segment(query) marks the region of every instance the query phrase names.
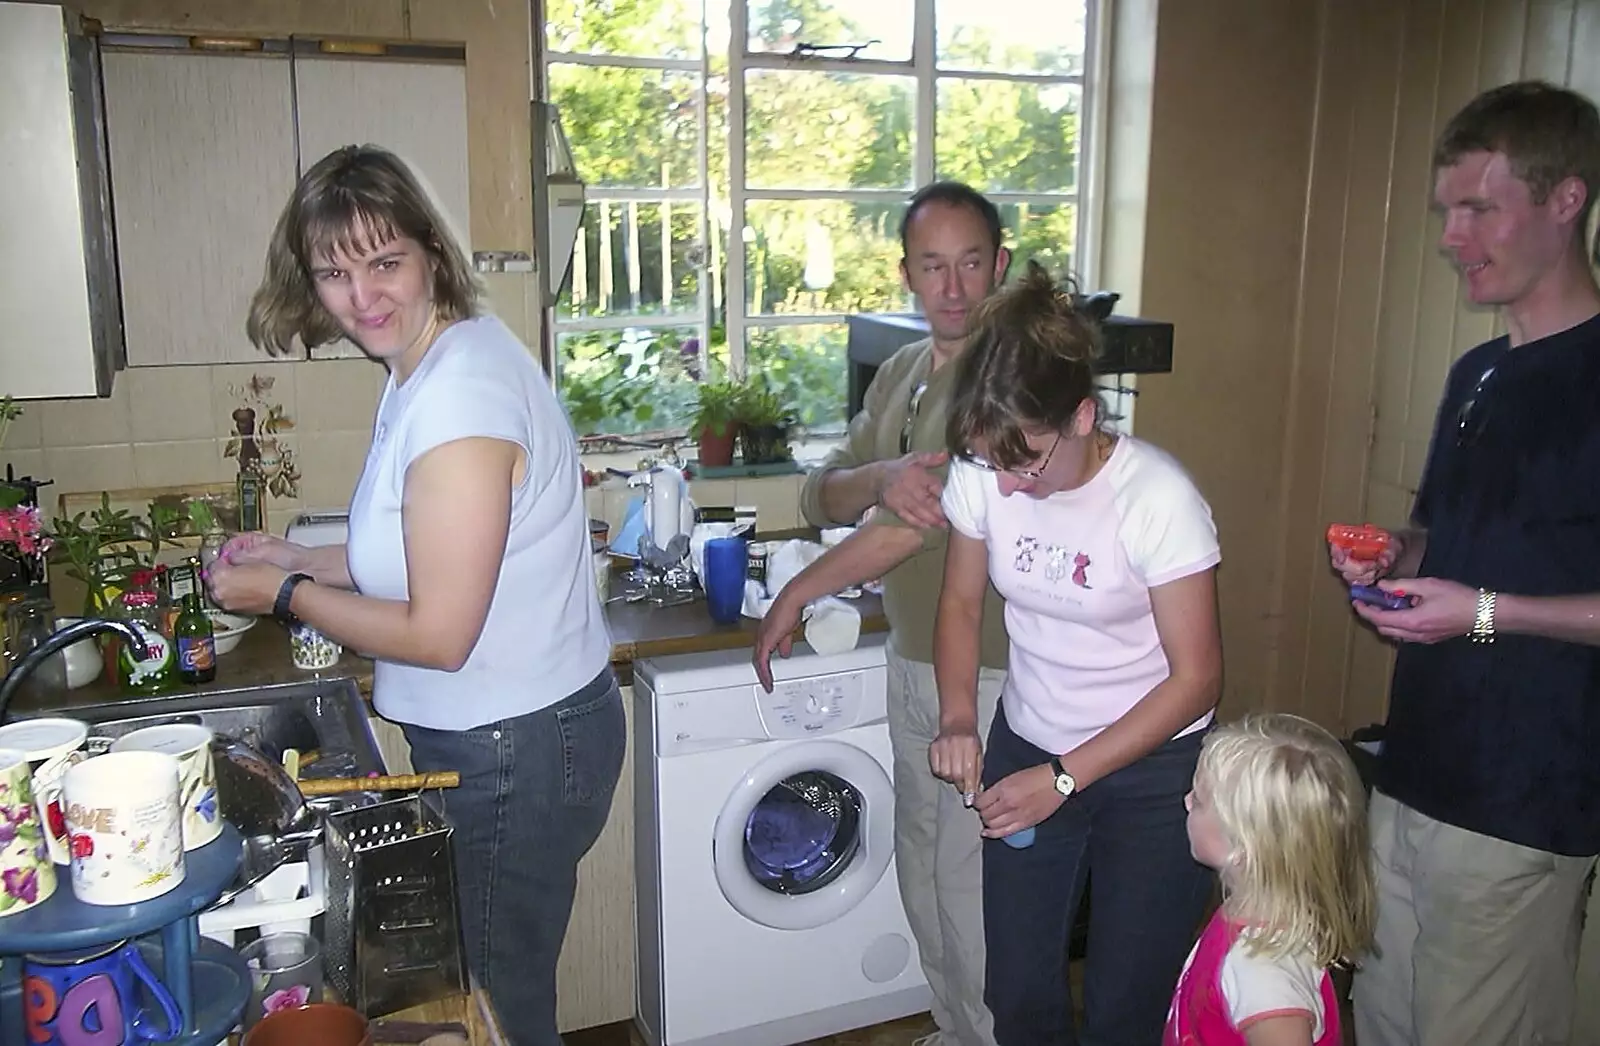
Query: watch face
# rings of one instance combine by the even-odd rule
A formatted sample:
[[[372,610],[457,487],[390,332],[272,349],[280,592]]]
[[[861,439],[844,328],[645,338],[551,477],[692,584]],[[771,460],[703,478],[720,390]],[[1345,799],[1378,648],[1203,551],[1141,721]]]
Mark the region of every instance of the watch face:
[[[1055,779],[1055,784],[1056,790],[1064,796],[1070,796],[1075,790],[1075,779],[1069,774],[1064,772],[1057,775]]]

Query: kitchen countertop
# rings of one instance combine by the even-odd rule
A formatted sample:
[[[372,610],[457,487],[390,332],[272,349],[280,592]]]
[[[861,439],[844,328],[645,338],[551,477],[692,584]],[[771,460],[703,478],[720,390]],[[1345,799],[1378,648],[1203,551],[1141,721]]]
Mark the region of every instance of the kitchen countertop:
[[[654,607],[644,603],[611,602],[605,609],[613,637],[612,664],[624,686],[631,683],[633,662],[642,658],[703,651],[747,648],[753,645],[758,622],[747,617],[733,625],[719,625],[710,619],[704,598],[671,607]],[[371,696],[373,662],[346,650],[333,668],[316,672],[297,669],[291,663],[287,630],[271,618],[263,618],[243,636],[237,648],[219,657],[216,681],[177,691],[183,693],[308,681],[317,678],[356,678],[363,692]],[[15,696],[15,711],[68,711],[72,706],[110,702],[121,697],[114,675],[103,674],[93,682],[74,691],[43,694],[29,687]],[[863,634],[888,631],[879,596],[868,593],[852,603],[861,613]],[[615,581],[613,591],[621,590]]]

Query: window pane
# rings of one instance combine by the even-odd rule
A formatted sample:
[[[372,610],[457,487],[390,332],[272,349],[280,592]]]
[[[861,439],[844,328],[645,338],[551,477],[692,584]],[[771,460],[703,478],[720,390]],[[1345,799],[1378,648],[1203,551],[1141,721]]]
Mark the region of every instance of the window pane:
[[[746,183],[753,188],[794,189],[909,188],[912,176],[912,145],[914,126],[914,81],[908,77],[759,70],[747,72]]]
[[[964,69],[996,72],[1065,75],[1083,74],[1086,8],[1085,0],[1052,0],[1048,15],[1041,16],[1042,5],[1035,0],[937,0],[938,65],[942,69]]]
[[[799,42],[827,48],[831,45],[866,45],[854,56],[887,61],[910,61],[913,23],[913,0],[837,0],[831,4],[828,0],[748,0],[748,51],[791,53]],[[821,56],[842,58],[852,56],[849,48],[814,51]],[[708,0],[711,5],[722,0]]]
[[[618,331],[569,332],[557,334],[559,372],[557,385],[564,405],[578,434],[632,434],[682,428],[690,417],[696,397],[695,384],[701,368],[700,333],[697,327],[652,328],[639,327]]]
[[[810,429],[841,430],[847,422],[846,326],[841,323],[755,328],[746,331],[746,368],[750,379],[766,383],[793,412],[800,423]]]
[[[897,231],[904,204],[856,203],[829,200],[775,201],[752,200],[747,204],[744,234],[747,302],[751,314],[849,313],[891,310],[906,305],[898,269],[901,252]]]
[[[546,46],[549,51],[669,58],[699,59],[701,55],[701,0],[617,0],[602,4],[587,0],[545,0]]]
[[[679,187],[699,185],[699,75],[695,74],[557,63],[548,67],[552,101],[558,106],[580,178],[590,186]]]
[[[558,320],[623,313],[646,314],[697,312],[699,305],[699,280],[708,259],[702,245],[701,205],[688,202],[641,203],[601,199],[589,201],[585,208],[583,226],[557,308]]]
[[[1072,192],[1076,186],[1081,92],[1076,85],[940,78],[937,88],[936,166],[940,177],[957,179],[985,191]]]
[[[1012,259],[1008,279],[1014,281],[1025,272],[1027,260],[1033,259],[1043,265],[1058,279],[1070,274],[1075,276],[1076,205],[1069,203],[1059,205],[1009,204],[1000,207],[1006,242],[1012,247]],[[1080,288],[1087,291],[1094,288]]]

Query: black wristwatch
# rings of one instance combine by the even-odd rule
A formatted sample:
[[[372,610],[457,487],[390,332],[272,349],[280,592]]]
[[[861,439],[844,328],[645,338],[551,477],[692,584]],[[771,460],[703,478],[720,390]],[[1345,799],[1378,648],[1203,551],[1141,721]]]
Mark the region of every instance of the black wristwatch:
[[[1052,756],[1049,765],[1055,777],[1054,784],[1056,790],[1064,797],[1069,797],[1076,791],[1077,785],[1074,777],[1066,771],[1058,756]]]
[[[282,583],[275,600],[272,613],[275,618],[285,624],[292,624],[297,620],[290,610],[290,606],[294,590],[300,583],[314,580],[308,573],[290,573]]]

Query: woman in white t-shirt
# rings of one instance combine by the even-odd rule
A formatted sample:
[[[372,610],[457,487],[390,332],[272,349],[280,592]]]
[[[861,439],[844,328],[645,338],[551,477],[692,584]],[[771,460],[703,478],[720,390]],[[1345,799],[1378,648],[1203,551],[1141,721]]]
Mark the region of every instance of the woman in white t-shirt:
[[[1209,508],[1182,467],[1163,450],[1104,427],[1092,369],[1098,330],[1036,264],[1021,281],[977,308],[948,429],[953,461],[942,504],[952,529],[934,639],[942,728],[929,753],[933,772],[972,796],[983,834],[986,991],[999,1046],[1057,1046],[1078,1041],[1066,971],[1070,940],[1086,879],[1092,879],[1083,1039],[1094,1044],[1158,1042],[1173,985],[1204,913],[1212,878],[1189,854],[1183,802],[1220,689],[1222,666],[1215,588],[1219,549]],[[1005,599],[1011,670],[985,747],[976,727],[975,685],[983,592],[990,579]]]
[[[279,355],[346,337],[389,370],[366,462],[352,499],[348,545],[311,549],[256,533],[232,539],[207,577],[215,599],[228,608],[300,620],[375,661],[374,707],[403,726],[416,770],[459,770],[461,787],[438,793],[455,833],[453,844],[467,964],[477,984],[488,990],[509,1041],[520,1046],[557,1046],[554,973],[573,902],[577,865],[606,822],[626,743],[619,688],[609,667],[611,644],[593,576],[576,441],[545,374],[520,340],[498,319],[480,313],[480,289],[459,246],[403,161],[379,148],[350,146],[324,157],[301,178],[271,237],[264,280],[252,303],[247,331],[257,346]]]

